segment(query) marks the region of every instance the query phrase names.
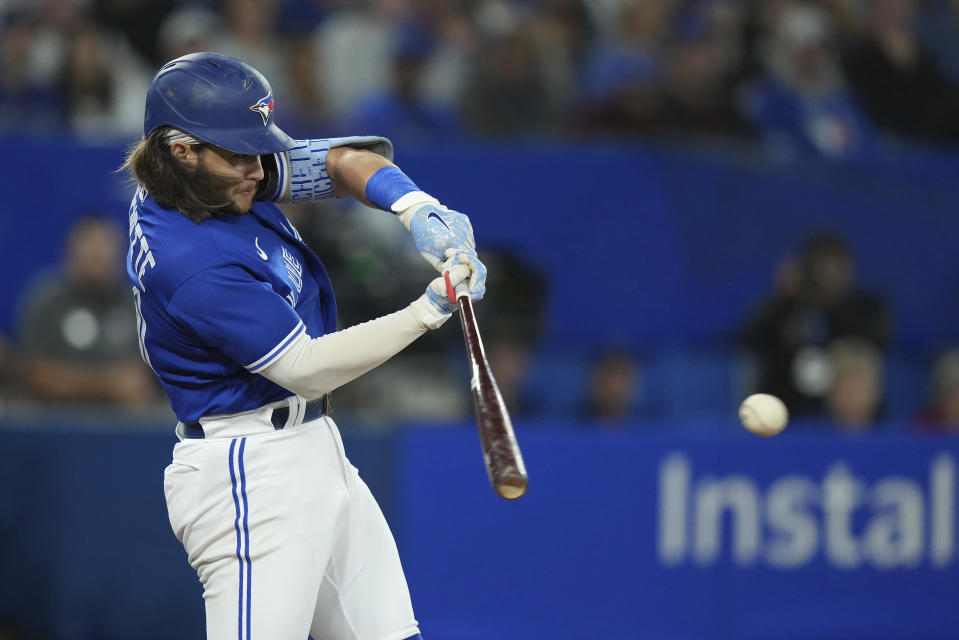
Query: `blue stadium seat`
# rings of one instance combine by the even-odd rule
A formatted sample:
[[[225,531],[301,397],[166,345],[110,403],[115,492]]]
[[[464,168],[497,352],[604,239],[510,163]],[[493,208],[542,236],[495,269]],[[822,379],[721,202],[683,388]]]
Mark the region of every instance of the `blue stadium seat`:
[[[529,377],[524,394],[531,412],[539,416],[572,419],[579,417],[586,402],[588,379],[588,356],[581,350],[570,348],[542,348],[537,351],[532,359]]]
[[[739,356],[731,351],[713,348],[705,349],[694,349],[678,347],[664,350],[650,357],[645,368],[645,384],[651,397],[649,403],[661,409],[663,417],[672,420],[688,421],[700,417],[734,416],[741,394],[742,369]]]
[[[928,384],[929,368],[924,359],[899,353],[892,353],[886,357],[884,367],[884,418],[894,420],[907,420],[912,417],[924,407],[928,400]]]

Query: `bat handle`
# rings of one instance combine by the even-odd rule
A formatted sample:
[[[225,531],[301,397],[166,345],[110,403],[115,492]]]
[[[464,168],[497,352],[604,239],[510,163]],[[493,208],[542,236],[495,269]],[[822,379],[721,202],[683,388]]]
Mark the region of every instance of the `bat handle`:
[[[485,358],[485,348],[479,333],[475,328],[474,312],[470,295],[468,283],[464,281],[458,284],[455,288],[455,297],[460,313],[460,317],[467,343],[467,348],[471,355],[477,358]]]
[[[443,275],[445,281],[447,298],[452,302],[455,303],[459,302],[459,305],[462,309],[464,297],[466,302],[469,302],[469,289],[467,281],[463,281],[456,285],[455,290],[450,280],[449,271],[445,271]]]

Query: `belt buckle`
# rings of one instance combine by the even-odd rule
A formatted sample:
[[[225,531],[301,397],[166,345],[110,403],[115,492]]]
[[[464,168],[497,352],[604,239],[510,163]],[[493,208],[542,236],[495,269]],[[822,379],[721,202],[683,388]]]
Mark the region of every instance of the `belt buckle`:
[[[323,396],[323,413],[326,415],[330,415],[332,408],[332,393],[328,393]]]

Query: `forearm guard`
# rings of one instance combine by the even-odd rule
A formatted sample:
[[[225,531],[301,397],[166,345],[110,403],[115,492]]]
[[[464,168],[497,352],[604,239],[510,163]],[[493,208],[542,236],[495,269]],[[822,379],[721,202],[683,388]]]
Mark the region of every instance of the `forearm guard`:
[[[333,197],[333,185],[327,171],[326,161],[329,150],[337,147],[346,146],[369,150],[393,161],[393,145],[387,138],[375,136],[352,136],[326,139],[296,140],[296,146],[288,151],[262,155],[261,160],[265,176],[258,186],[256,199],[278,202],[300,202],[321,200]]]

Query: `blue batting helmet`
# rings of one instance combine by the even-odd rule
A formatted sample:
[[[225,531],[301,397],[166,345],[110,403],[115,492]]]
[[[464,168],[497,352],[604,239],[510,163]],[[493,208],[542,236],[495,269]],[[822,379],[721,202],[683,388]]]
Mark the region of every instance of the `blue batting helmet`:
[[[158,127],[168,125],[190,134],[194,137],[236,153],[255,155],[280,152],[295,147],[295,142],[274,123],[273,116],[274,101],[271,87],[263,75],[240,60],[217,53],[202,52],[189,54],[168,62],[158,71],[147,91],[144,127],[145,137]]]

